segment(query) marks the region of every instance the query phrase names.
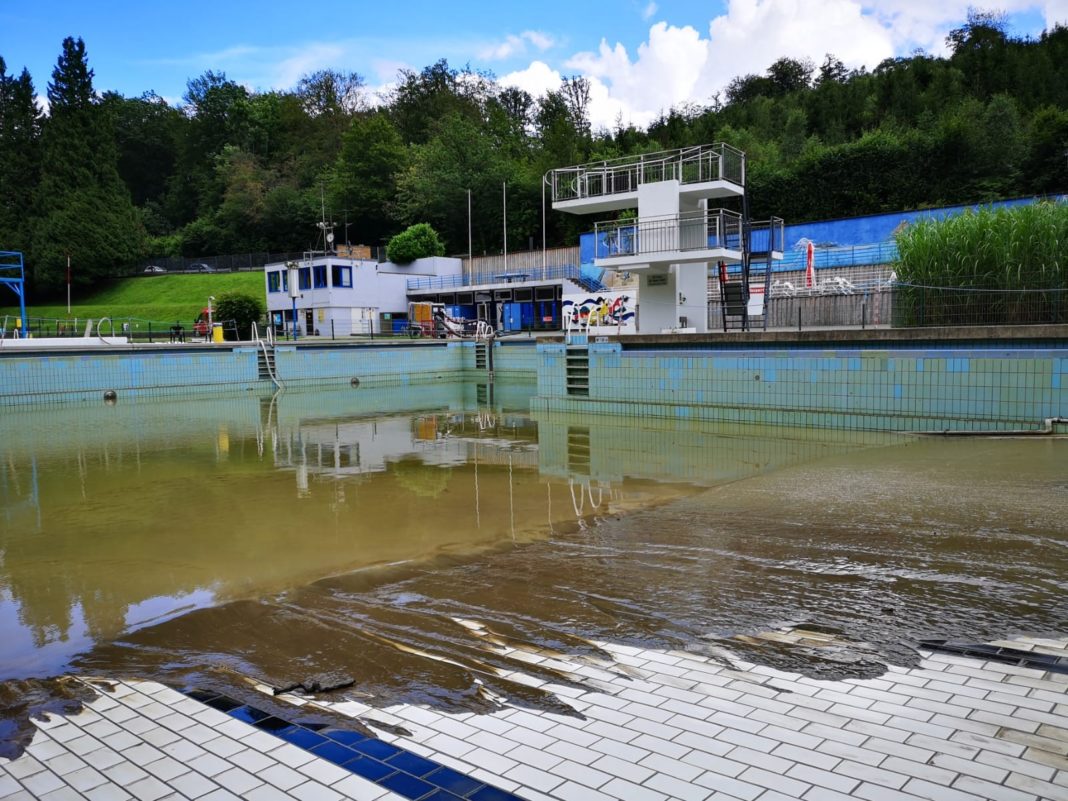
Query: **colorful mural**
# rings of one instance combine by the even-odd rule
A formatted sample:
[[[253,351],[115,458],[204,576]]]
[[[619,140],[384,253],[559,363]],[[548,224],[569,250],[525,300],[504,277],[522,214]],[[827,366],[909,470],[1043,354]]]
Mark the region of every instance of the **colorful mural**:
[[[634,333],[636,329],[636,291],[632,288],[621,290],[605,290],[595,294],[564,295],[562,302],[562,312],[566,327],[572,330],[591,328],[610,328],[621,333]]]

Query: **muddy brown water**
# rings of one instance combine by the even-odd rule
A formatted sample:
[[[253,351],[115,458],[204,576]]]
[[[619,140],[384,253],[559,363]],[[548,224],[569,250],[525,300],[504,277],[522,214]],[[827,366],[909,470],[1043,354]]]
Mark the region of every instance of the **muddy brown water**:
[[[423,387],[131,403],[108,407],[5,410],[0,425],[0,706],[7,710],[0,739],[25,738],[25,717],[37,709],[70,710],[83,698],[67,683],[42,681],[66,674],[145,678],[248,692],[245,676],[277,687],[330,671],[355,679],[347,694],[377,707],[407,701],[449,710],[489,711],[507,702],[568,713],[560,699],[507,677],[511,670],[582,686],[584,678],[518,661],[508,648],[604,661],[596,640],[725,654],[823,677],[878,675],[888,663],[913,664],[919,638],[979,641],[1019,634],[1063,634],[1068,625],[1068,441],[1060,439],[921,439],[874,434],[723,427],[662,421],[526,414],[530,386],[441,384]],[[837,631],[840,647],[829,652],[746,637],[794,625]]]

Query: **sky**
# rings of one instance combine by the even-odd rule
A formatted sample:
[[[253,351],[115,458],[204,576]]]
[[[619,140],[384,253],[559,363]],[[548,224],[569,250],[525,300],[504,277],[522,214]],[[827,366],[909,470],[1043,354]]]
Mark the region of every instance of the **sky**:
[[[419,69],[444,57],[452,66],[491,70],[503,84],[519,86],[537,97],[558,86],[562,76],[584,75],[591,80],[591,117],[595,127],[613,127],[619,121],[643,127],[669,108],[686,103],[705,104],[737,74],[762,73],[779,56],[808,57],[818,64],[831,52],[850,67],[873,67],[887,57],[908,55],[918,49],[944,56],[946,33],[965,21],[969,4],[1006,11],[1011,34],[1036,36],[1056,23],[1068,24],[1068,0],[733,0],[479,0],[380,2],[325,0],[307,4],[269,0],[190,0],[160,3],[123,0],[0,0],[0,52],[10,73],[28,67],[42,101],[64,36],[84,38],[97,90],[136,96],[151,90],[177,105],[188,80],[211,68],[254,90],[292,89],[302,75],[327,67],[361,74],[372,94],[387,92],[401,69]]]

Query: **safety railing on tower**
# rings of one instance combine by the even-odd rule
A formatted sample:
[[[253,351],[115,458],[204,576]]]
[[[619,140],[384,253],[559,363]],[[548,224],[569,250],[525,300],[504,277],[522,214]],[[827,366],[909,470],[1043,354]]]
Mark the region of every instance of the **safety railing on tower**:
[[[620,158],[552,170],[548,176],[553,202],[592,198],[635,192],[641,184],[671,180],[676,180],[685,185],[723,180],[743,187],[745,182],[745,153],[724,143],[715,144]]]
[[[742,251],[743,217],[737,213],[721,209],[663,216],[595,223],[594,258],[600,259],[703,250],[721,250]]]

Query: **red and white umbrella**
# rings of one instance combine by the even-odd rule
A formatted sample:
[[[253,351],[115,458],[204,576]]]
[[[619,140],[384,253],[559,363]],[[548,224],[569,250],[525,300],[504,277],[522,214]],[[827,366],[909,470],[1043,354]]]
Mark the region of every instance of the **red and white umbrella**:
[[[814,245],[811,241],[807,243],[806,252],[806,287],[813,287],[815,282],[814,263]]]

